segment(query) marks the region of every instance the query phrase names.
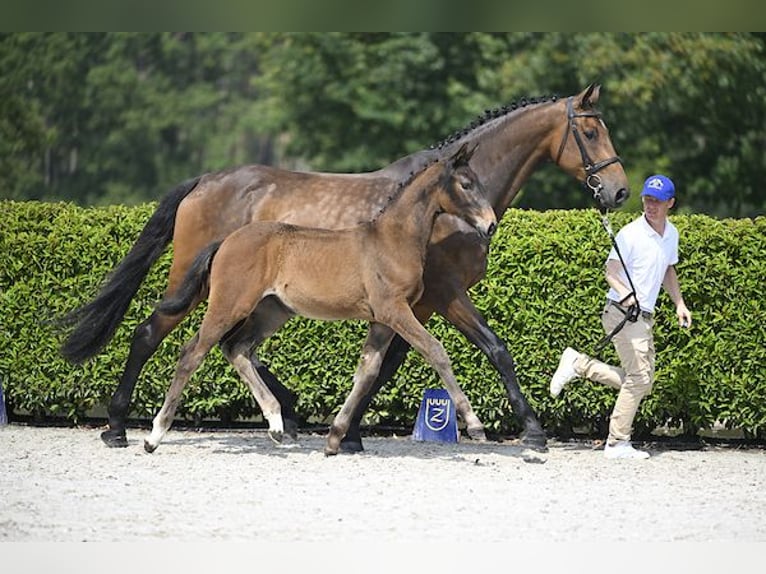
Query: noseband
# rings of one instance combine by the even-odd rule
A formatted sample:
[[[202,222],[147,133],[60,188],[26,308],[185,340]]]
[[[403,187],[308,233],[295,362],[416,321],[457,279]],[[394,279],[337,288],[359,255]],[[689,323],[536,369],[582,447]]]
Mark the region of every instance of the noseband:
[[[568,128],[565,132],[556,157],[556,163],[558,164],[565,148],[570,130],[579,149],[586,175],[584,182],[585,186],[592,191],[594,199],[600,201],[603,185],[597,172],[614,163],[621,163],[620,156],[614,156],[596,163],[593,162],[585,146],[580,133],[575,122],[575,118],[590,117],[595,117],[601,119],[601,113],[594,111],[575,113],[573,107],[573,97],[567,98],[567,110]]]

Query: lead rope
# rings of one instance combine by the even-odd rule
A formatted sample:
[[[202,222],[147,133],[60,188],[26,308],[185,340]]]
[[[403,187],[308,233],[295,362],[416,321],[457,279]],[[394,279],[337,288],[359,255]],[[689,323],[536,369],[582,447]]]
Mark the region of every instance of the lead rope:
[[[625,325],[628,321],[633,322],[637,321],[640,311],[640,307],[637,300],[636,291],[626,265],[620,251],[613,231],[607,216],[607,209],[601,209],[601,215],[602,225],[609,236],[612,244],[617,254],[626,276],[631,290],[619,303],[624,306],[624,304],[632,295],[635,302],[625,310],[619,307],[616,308],[624,314],[623,320],[616,325],[614,329],[600,340],[594,347],[594,356],[599,354],[611,340]]]
[[[628,321],[633,322],[637,321],[640,312],[640,308],[637,297],[635,288],[619,248],[612,228],[608,216],[608,209],[599,207],[602,225],[609,236],[613,247],[618,256],[631,290],[624,298],[619,301],[622,306],[632,295],[635,302],[628,307],[627,310],[617,307],[624,315],[622,321],[609,333],[605,336],[595,345],[593,355],[598,355],[611,340],[625,325]],[[592,190],[594,198],[600,203],[601,191],[603,187],[599,177],[594,174],[587,177],[585,183],[588,188]]]

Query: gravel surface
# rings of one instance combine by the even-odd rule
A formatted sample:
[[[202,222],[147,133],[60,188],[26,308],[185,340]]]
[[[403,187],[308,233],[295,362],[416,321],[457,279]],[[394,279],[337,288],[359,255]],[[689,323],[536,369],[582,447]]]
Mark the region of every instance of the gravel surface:
[[[651,449],[652,457],[646,461],[607,461],[596,443],[551,441],[548,454],[534,456],[510,442],[442,444],[413,442],[409,437],[366,437],[364,454],[324,457],[324,437],[306,433],[277,447],[262,431],[171,431],[153,455],[143,452],[144,429],[128,429],[129,448],[107,449],[98,438],[102,429],[34,427],[13,424],[0,427],[0,542],[205,540],[279,542],[362,542],[458,540],[462,542],[545,541],[582,542],[605,541],[766,542],[766,450],[708,446],[698,451],[664,446]]]

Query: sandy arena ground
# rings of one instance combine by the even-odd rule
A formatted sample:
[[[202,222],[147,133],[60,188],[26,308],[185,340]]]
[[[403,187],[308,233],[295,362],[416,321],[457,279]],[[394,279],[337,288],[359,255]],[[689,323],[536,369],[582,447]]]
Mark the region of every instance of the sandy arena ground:
[[[549,453],[530,459],[516,444],[495,442],[447,444],[414,442],[408,437],[366,438],[364,454],[324,457],[322,436],[307,433],[276,447],[262,431],[171,431],[155,454],[144,453],[142,443],[146,430],[130,429],[128,449],[107,449],[99,439],[100,429],[35,427],[9,424],[0,428],[0,542],[103,542],[182,541],[339,542],[348,543],[451,540],[465,542],[544,541],[573,542],[616,541],[639,542],[765,542],[766,534],[766,450],[707,447],[702,450],[654,449],[648,461],[606,461],[594,444],[551,442]]]

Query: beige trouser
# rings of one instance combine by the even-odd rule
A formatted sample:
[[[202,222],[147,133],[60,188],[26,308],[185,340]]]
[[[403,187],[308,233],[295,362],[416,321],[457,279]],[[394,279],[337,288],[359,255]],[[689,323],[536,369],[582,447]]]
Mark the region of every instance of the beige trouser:
[[[655,372],[655,349],[652,328],[653,330],[654,319],[640,316],[635,323],[628,321],[612,340],[621,363],[621,369],[582,354],[574,366],[578,375],[616,389],[619,393],[610,418],[608,443],[612,444],[621,440],[630,440],[633,422],[641,400],[651,391]],[[602,313],[602,323],[606,333],[610,333],[624,317],[619,309],[611,305],[606,305]]]

